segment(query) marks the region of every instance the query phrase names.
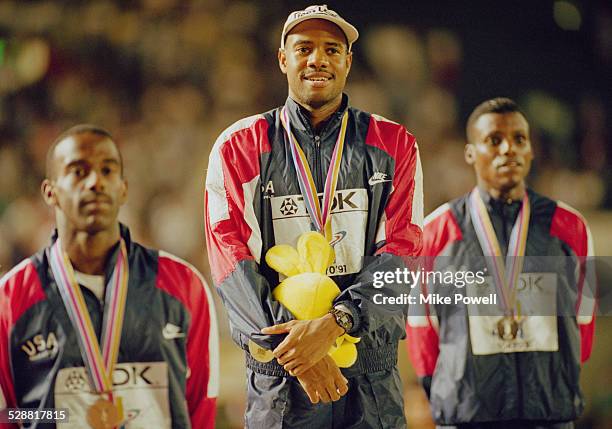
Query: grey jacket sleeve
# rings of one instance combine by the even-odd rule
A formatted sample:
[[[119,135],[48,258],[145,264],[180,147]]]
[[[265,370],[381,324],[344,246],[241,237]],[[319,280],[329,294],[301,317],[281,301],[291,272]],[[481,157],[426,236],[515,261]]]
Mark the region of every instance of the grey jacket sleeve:
[[[410,286],[404,283],[386,282],[379,288],[374,288],[374,277],[377,273],[395,271],[399,269],[403,271],[406,266],[404,259],[419,256],[422,248],[423,200],[421,163],[415,138],[402,128],[401,135],[398,136],[394,146],[388,145],[393,148],[392,154],[395,160],[395,166],[392,181],[392,190],[385,204],[384,214],[378,222],[377,241],[377,250],[373,256],[366,256],[363,269],[357,276],[354,284],[348,288],[337,298],[336,304],[345,304],[353,314],[354,326],[349,334],[359,335],[376,330],[384,325],[394,330],[398,328],[405,332],[405,317],[407,313],[407,306],[379,303],[381,297],[397,297],[404,293],[410,294]]]
[[[288,310],[272,297],[270,284],[259,272],[257,263],[252,260],[244,260],[237,262],[235,270],[216,288],[227,311],[234,339],[242,348],[246,347],[245,341],[247,337],[266,349],[273,349],[283,340],[286,335],[266,335],[259,333],[262,328],[289,321],[295,319]]]

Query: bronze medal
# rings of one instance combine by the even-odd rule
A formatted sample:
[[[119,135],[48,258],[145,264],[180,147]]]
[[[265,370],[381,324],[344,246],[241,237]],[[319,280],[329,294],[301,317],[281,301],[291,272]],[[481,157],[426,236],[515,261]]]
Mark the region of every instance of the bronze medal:
[[[521,330],[521,326],[524,320],[521,310],[520,302],[518,298],[518,284],[520,276],[523,270],[531,211],[527,191],[523,196],[520,210],[511,232],[505,257],[498,240],[489,214],[478,188],[474,188],[469,197],[469,208],[472,224],[484,256],[487,267],[490,271],[497,291],[501,296],[501,302],[505,316],[497,321],[492,331],[492,335],[497,335],[502,341],[515,341]]]
[[[497,321],[497,333],[500,339],[506,341],[510,341],[515,340],[518,334],[519,328],[519,323],[514,317],[510,316],[506,316]]]
[[[268,350],[260,346],[256,343],[249,339],[248,346],[249,352],[254,359],[262,363],[266,363],[272,360],[274,356],[271,350]]]
[[[87,420],[90,426],[94,429],[113,429],[121,424],[120,412],[117,406],[108,400],[100,398],[87,410]]]

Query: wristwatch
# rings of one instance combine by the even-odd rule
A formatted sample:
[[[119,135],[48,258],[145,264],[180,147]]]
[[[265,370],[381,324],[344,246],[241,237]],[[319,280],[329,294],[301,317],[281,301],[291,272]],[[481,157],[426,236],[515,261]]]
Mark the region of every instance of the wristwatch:
[[[351,330],[353,326],[353,321],[352,314],[349,312],[339,308],[340,307],[334,307],[328,311],[333,315],[337,324],[347,332]]]

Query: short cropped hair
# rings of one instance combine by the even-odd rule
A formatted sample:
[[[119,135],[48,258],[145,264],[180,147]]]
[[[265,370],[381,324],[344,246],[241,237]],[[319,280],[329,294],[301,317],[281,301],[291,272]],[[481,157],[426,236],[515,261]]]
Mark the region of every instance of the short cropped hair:
[[[478,105],[469,116],[466,126],[466,135],[468,143],[470,143],[470,130],[479,117],[485,114],[493,113],[498,114],[515,113],[519,113],[525,117],[523,113],[519,108],[516,102],[509,98],[501,97],[490,99],[483,102]]]
[[[70,128],[59,135],[53,142],[48,150],[46,160],[46,178],[50,179],[54,176],[53,167],[53,161],[55,150],[59,143],[67,138],[76,136],[81,134],[90,133],[105,137],[114,142],[113,136],[106,130],[98,126],[91,124],[80,124]],[[119,153],[121,174],[123,174],[123,161],[120,151]]]

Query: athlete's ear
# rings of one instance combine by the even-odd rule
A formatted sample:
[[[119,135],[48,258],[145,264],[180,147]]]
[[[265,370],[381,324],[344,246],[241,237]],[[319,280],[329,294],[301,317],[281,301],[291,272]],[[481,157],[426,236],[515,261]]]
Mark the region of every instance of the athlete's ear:
[[[126,178],[122,179],[122,186],[121,193],[119,199],[120,206],[126,203],[127,202],[128,194],[128,182]]]
[[[475,148],[473,144],[469,143],[465,145],[464,150],[464,158],[467,164],[469,165],[473,165],[475,161]]]
[[[347,53],[346,64],[347,62],[347,77],[348,77],[352,64],[353,54],[352,50]]]
[[[279,67],[284,75],[285,74],[287,73],[287,68],[286,61],[287,63],[286,57],[285,50],[281,48],[279,48],[278,53],[278,57]]]
[[[45,202],[48,206],[53,207],[57,206],[57,198],[55,192],[55,187],[52,181],[48,179],[44,179],[41,185],[41,191],[43,198]]]

